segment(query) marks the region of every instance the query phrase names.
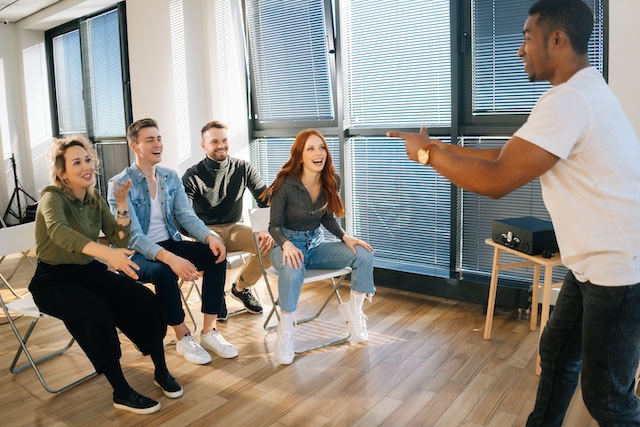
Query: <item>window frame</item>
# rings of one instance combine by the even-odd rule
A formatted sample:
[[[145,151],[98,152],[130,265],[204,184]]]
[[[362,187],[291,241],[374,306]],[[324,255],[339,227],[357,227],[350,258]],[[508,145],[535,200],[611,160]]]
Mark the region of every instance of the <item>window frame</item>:
[[[461,57],[461,73],[459,84],[462,89],[461,93],[466,95],[458,99],[464,107],[459,110],[460,130],[460,135],[487,136],[510,136],[527,121],[528,114],[515,114],[473,115],[472,94],[472,47],[472,0],[451,0],[461,4],[460,17],[461,29],[459,42]],[[609,0],[601,0],[603,9],[603,77],[608,83],[608,57],[609,29],[608,22]]]
[[[461,142],[466,138],[507,138],[513,135],[527,119],[529,114],[514,114],[472,115],[472,92],[472,0],[450,0],[451,102],[451,127],[429,127],[430,135]],[[486,277],[472,275],[462,269],[462,229],[461,224],[465,217],[463,203],[464,191],[451,185],[450,273],[448,279],[422,274],[376,268],[376,280],[386,281],[390,285],[397,288],[448,297],[454,292],[457,299],[470,300],[486,300],[485,286],[488,282],[490,274]],[[264,124],[257,123],[254,115],[250,114],[249,125],[250,139],[274,137],[293,137],[301,128],[316,127],[325,135],[340,135],[340,176],[346,176],[345,162],[347,141],[352,137],[375,137],[384,136],[388,129],[370,127],[344,128],[344,97],[341,79],[345,78],[341,61],[340,2],[349,0],[325,0],[327,19],[327,32],[334,34],[335,68],[332,72],[332,82],[335,92],[334,104],[336,109],[337,128],[319,122]],[[603,77],[608,81],[609,43],[608,17],[609,13],[609,0],[602,0],[603,22]],[[519,288],[523,283],[517,279],[502,281],[513,288]],[[250,109],[254,107],[255,89],[250,85],[249,101]],[[520,306],[524,303],[522,293],[509,297]],[[396,128],[395,131],[418,132],[419,128]],[[342,179],[342,195],[347,194],[344,186],[349,184]],[[414,281],[412,285],[397,284],[407,280]],[[431,291],[420,289],[421,285],[429,285]],[[464,285],[469,289],[463,290],[453,285]],[[248,78],[253,81],[252,69],[250,67]],[[481,293],[472,296],[479,288]],[[247,60],[252,61],[249,52]],[[503,295],[510,293],[503,291]]]
[[[261,123],[257,118],[258,107],[256,97],[257,92],[256,79],[253,69],[254,64],[249,45],[250,39],[247,17],[245,16],[245,39],[247,44],[246,55],[248,81],[247,85],[248,91],[248,109],[250,140],[267,136],[280,138],[295,137],[300,130],[308,128],[327,129],[331,135],[338,135],[341,122],[337,119],[341,113],[341,109],[338,105],[339,93],[336,78],[338,74],[337,70],[338,54],[336,32],[333,23],[333,7],[332,0],[322,0],[324,5],[325,29],[327,36],[329,67],[329,76],[331,80],[331,95],[333,99],[333,108],[334,120],[277,122],[269,123]],[[247,3],[253,0],[242,0],[242,11],[246,15]]]
[[[45,40],[46,58],[49,84],[52,136],[61,137],[59,122],[57,91],[55,79],[55,70],[53,46],[53,38],[77,30],[80,34],[81,58],[82,56],[82,47],[84,42],[81,35],[81,23],[87,20],[117,9],[119,31],[121,68],[125,127],[133,121],[130,84],[126,15],[126,9],[125,2],[123,1],[117,4],[73,20],[45,32]],[[120,137],[96,137],[91,130],[95,128],[87,122],[91,120],[90,107],[85,99],[84,105],[86,137],[93,143],[101,141],[123,141],[126,137],[126,133]],[[84,86],[84,58],[82,70]]]

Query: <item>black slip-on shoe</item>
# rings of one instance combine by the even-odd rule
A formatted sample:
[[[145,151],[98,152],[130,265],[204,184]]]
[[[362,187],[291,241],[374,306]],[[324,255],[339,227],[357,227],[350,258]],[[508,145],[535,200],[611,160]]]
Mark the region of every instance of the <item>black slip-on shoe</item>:
[[[126,410],[138,414],[151,414],[161,410],[161,404],[134,391],[127,399],[121,399],[114,396],[113,405],[116,409]]]
[[[173,376],[168,372],[157,377],[154,377],[154,384],[162,389],[165,396],[171,398],[177,398],[183,396],[183,389]]]

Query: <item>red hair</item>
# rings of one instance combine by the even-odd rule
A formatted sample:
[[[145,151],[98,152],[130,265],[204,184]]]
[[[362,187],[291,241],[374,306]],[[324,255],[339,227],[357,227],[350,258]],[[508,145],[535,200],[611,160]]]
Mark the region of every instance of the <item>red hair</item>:
[[[339,195],[338,183],[338,179],[327,143],[323,135],[318,131],[314,129],[307,129],[300,132],[296,137],[292,145],[290,158],[285,164],[277,175],[273,183],[259,196],[263,200],[269,198],[282,186],[286,178],[290,176],[301,176],[303,170],[302,161],[302,155],[308,138],[313,135],[318,136],[322,141],[327,153],[327,158],[323,169],[320,176],[322,188],[326,199],[328,212],[339,217],[344,216],[345,210],[344,205]]]

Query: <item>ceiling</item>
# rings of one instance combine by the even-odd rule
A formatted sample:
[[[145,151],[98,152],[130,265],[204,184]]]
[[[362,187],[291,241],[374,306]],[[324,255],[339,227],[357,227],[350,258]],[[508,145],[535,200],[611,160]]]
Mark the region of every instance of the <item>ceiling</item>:
[[[23,29],[42,30],[44,31],[78,18],[91,14],[117,3],[120,0],[0,0],[0,24],[19,23],[19,25],[23,25]]]
[[[0,0],[0,20],[5,23],[8,21],[10,23],[16,22],[55,3],[59,2],[61,0]]]

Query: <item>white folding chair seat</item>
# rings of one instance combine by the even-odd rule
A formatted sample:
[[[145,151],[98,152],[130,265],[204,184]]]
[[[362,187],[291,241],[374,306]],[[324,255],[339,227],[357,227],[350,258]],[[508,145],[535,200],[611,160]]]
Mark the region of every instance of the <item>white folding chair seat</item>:
[[[330,280],[331,284],[329,293],[320,307],[313,315],[297,320],[297,324],[302,324],[317,319],[322,313],[332,298],[335,296],[339,304],[343,304],[338,288],[346,276],[353,271],[349,268],[342,268],[340,269],[307,269],[303,283],[303,285],[315,282]],[[257,234],[263,231],[268,231],[270,219],[270,208],[256,208],[248,210],[254,236],[255,248],[259,248]],[[268,331],[276,329],[277,325],[268,325],[274,314],[279,321],[281,319],[277,309],[278,301],[273,292],[269,279],[269,275],[278,276],[277,270],[273,267],[266,269],[263,261],[260,258],[260,264],[267,289],[273,305],[271,310],[263,325],[264,329]],[[342,337],[331,340],[301,351],[296,351],[297,354],[332,345],[338,344],[346,341],[350,338],[350,334],[345,337]]]
[[[15,375],[32,366],[44,389],[51,393],[58,394],[97,375],[95,371],[58,388],[53,388],[48,385],[38,367],[39,364],[61,355],[69,349],[75,341],[73,336],[66,346],[36,359],[28,347],[28,341],[39,320],[48,316],[40,312],[32,297],[25,294],[18,295],[10,285],[8,278],[0,274],[0,288],[6,287],[19,298],[9,302],[5,302],[0,292],[0,302],[8,323],[12,329],[19,343],[18,349],[9,370]],[[0,257],[5,257],[12,254],[21,253],[23,257],[27,256],[30,249],[35,248],[35,222],[0,229]],[[18,315],[33,318],[25,334],[21,333],[11,315]],[[29,363],[16,367],[20,357],[24,353]],[[10,275],[11,278],[17,271],[17,267]],[[19,265],[23,262],[22,258]]]

